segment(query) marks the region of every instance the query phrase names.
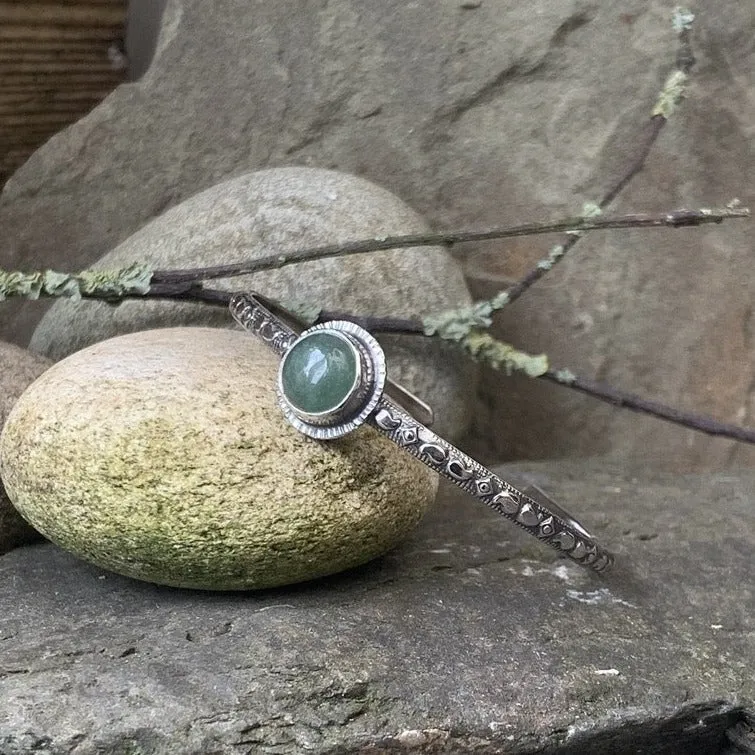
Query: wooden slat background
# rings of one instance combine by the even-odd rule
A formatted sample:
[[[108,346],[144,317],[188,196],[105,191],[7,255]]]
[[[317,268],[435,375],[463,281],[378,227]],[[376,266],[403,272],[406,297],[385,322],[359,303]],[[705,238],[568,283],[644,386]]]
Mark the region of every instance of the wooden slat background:
[[[127,77],[122,53],[128,0],[17,0],[0,2],[0,186],[29,155],[55,133],[87,113]]]

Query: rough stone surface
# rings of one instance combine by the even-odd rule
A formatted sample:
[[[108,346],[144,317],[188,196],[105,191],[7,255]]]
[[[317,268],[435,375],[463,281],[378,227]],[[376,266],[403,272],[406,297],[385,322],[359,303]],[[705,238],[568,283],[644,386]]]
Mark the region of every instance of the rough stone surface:
[[[649,478],[594,465],[553,464],[503,469],[527,474],[565,504],[619,553],[615,572],[602,580],[563,560],[474,501],[447,490],[410,540],[387,556],[350,573],[300,587],[243,595],[198,593],[161,588],[104,573],[47,544],[19,550],[0,559],[0,636],[0,750],[3,754],[40,753],[288,753],[417,752],[588,755],[708,755],[723,753],[727,731],[753,705],[755,649],[752,553],[755,542],[755,474]]]
[[[78,267],[92,263],[161,212],[222,179],[261,167],[290,164],[330,167],[366,176],[393,191],[438,227],[483,226],[578,211],[629,158],[675,55],[667,0],[555,0],[472,2],[337,0],[316,3],[219,0],[211,6],[198,0],[168,2],[153,66],[141,81],[121,87],[89,116],[48,143],[9,181],[0,201],[0,259],[4,265]],[[752,231],[747,222],[700,230],[598,234],[581,243],[572,260],[502,317],[499,331],[525,349],[549,352],[554,363],[683,406],[744,422],[753,422],[755,357],[751,316],[755,277],[742,274],[751,267]],[[752,79],[755,75],[755,4],[739,0],[699,4],[694,30],[697,61],[687,99],[662,136],[649,162],[614,209],[646,211],[726,202],[735,196],[755,206]],[[504,384],[490,374],[476,431],[508,456],[617,453],[677,467],[720,467],[755,462],[754,451],[616,411],[564,390],[523,381]],[[524,240],[471,249],[467,270],[479,295],[519,274],[548,248],[552,240]],[[0,335],[25,344],[41,311],[40,304],[4,308],[10,318]]]
[[[274,389],[278,360],[262,342],[245,333],[203,328],[181,328],[141,332],[101,342],[54,365],[22,395],[9,416],[0,440],[0,469],[11,501],[49,539],[93,562],[123,574],[163,584],[208,589],[241,589],[294,583],[361,564],[391,548],[415,527],[437,490],[436,476],[369,426],[329,445],[309,440],[288,425],[277,406]]]
[[[330,171],[301,168],[285,168],[244,175],[198,194],[150,223],[94,265],[105,270],[147,261],[157,269],[200,267],[234,262],[351,239],[375,237],[389,233],[415,233],[427,230],[425,222],[406,204],[387,191],[363,179]],[[412,248],[346,258],[335,258],[214,283],[215,287],[234,291],[255,288],[267,296],[285,301],[362,314],[410,316],[467,304],[471,301],[459,266],[445,250],[437,248]],[[99,340],[131,331],[174,325],[210,325],[216,327],[236,327],[226,309],[192,303],[128,301],[116,308],[106,303],[59,301],[50,309],[34,333],[30,348],[57,359]],[[446,344],[428,343],[416,338],[406,345],[390,338],[384,339],[392,376],[433,406],[438,418],[438,431],[455,438],[462,434],[469,424],[474,370],[467,360]]]
[[[6,419],[17,399],[30,384],[52,364],[50,360],[22,349],[10,343],[0,342],[0,432],[3,428]],[[9,501],[0,479],[0,554],[4,553],[16,546],[39,539],[40,535],[24,521]]]

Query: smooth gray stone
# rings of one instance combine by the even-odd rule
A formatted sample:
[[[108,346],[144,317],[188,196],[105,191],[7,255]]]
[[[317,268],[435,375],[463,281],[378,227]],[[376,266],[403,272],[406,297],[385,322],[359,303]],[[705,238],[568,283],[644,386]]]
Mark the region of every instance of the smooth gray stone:
[[[51,545],[29,546],[0,558],[0,754],[28,753],[298,753],[394,752],[627,754],[722,753],[732,729],[753,706],[755,649],[752,555],[755,542],[755,474],[644,478],[592,464],[554,463],[516,467],[561,500],[618,553],[616,571],[602,579],[563,561],[482,506],[448,490],[413,538],[393,553],[357,571],[292,589],[243,594],[210,594],[155,587],[108,574],[76,560]]]

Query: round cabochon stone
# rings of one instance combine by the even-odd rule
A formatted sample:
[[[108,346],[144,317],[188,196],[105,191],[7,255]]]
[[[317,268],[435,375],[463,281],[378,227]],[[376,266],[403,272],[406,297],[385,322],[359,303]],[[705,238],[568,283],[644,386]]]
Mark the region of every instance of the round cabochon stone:
[[[293,345],[283,360],[280,371],[280,382],[283,395],[295,410],[311,415],[320,415],[333,411],[343,405],[359,385],[360,367],[358,352],[346,337],[336,333],[316,332],[305,336]]]

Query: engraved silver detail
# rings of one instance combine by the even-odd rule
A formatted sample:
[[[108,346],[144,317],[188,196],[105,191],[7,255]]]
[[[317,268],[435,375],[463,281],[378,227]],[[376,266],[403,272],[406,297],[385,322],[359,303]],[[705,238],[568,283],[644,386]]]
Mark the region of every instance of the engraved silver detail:
[[[448,451],[442,446],[438,444],[424,443],[419,448],[421,458],[430,460],[436,468],[443,465],[446,461],[448,457]]]
[[[575,546],[571,551],[572,558],[579,559],[583,558],[587,552],[587,548],[584,542],[578,539]]]
[[[521,524],[527,527],[535,527],[540,523],[542,516],[538,510],[530,503],[524,503],[521,507],[517,515],[517,521]]]
[[[473,479],[474,475],[474,470],[466,466],[461,460],[452,458],[446,463],[445,472],[455,481],[464,481]]]
[[[401,431],[401,435],[403,442],[409,445],[416,443],[418,440],[418,434],[416,428],[406,428]]]
[[[593,546],[588,546],[586,555],[582,559],[581,563],[585,564],[590,565],[598,558],[598,551],[596,545],[591,545]]]
[[[252,296],[244,293],[238,293],[231,296],[229,308],[234,319],[244,328],[260,338],[266,343],[277,353],[282,356],[294,341],[298,338],[298,334],[269,312],[261,307]]]
[[[492,479],[493,478],[488,477],[484,478],[479,478],[475,480],[475,486],[476,494],[481,497],[493,494],[495,490]]]
[[[317,329],[342,327],[358,342],[362,354],[367,361],[372,360],[376,388],[358,418],[346,420],[338,428],[328,427],[311,428],[280,404],[291,424],[305,434],[322,439],[338,437],[366,421],[406,451],[535,537],[571,559],[598,572],[605,571],[613,562],[613,556],[596,543],[587,530],[541,491],[533,490],[531,496],[518,490],[419,422],[383,392],[387,377],[382,350],[371,335],[353,323],[340,321],[313,326]],[[267,302],[252,294],[233,294],[229,308],[234,318],[246,329],[258,336],[282,357],[299,336],[296,329],[290,328],[268,309]],[[289,314],[286,320],[294,320]]]
[[[558,547],[562,550],[569,551],[573,549],[576,543],[575,535],[567,531],[561,531],[551,538],[550,542],[554,547]]]
[[[549,537],[554,534],[555,530],[554,524],[554,520],[553,516],[549,516],[539,523],[539,533],[540,537]]]
[[[375,423],[379,429],[389,431],[395,430],[401,426],[401,421],[393,417],[388,409],[381,407],[376,412],[374,418]]]
[[[513,516],[517,514],[519,509],[519,500],[517,496],[512,495],[510,491],[506,488],[495,496],[489,504],[501,513],[505,515]]]

